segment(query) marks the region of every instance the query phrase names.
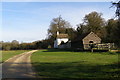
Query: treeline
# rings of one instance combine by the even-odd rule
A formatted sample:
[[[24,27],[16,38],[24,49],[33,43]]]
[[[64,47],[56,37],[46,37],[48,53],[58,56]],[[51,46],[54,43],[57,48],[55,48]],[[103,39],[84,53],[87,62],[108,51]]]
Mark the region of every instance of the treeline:
[[[47,40],[36,41],[31,43],[20,43],[16,40],[11,41],[13,42],[5,42],[1,41],[0,44],[0,50],[26,50],[39,49],[43,49],[50,48],[49,44],[48,44]]]
[[[65,20],[60,16],[56,18],[53,18],[53,19],[50,24],[48,31],[48,39],[51,40],[51,46],[53,46],[54,40],[55,40],[57,35],[57,31],[59,31],[59,33],[65,33],[69,35],[69,38],[71,41],[80,40],[80,39],[82,36],[83,35],[91,32],[91,31],[98,35],[102,40],[102,43],[114,43],[118,46],[116,47],[120,47],[120,23],[119,19],[110,19],[106,21],[102,16],[102,13],[100,13],[93,11],[95,12],[92,12],[88,14],[87,13],[83,19],[83,23],[82,21],[81,23],[76,25],[76,28],[73,28],[69,22]]]

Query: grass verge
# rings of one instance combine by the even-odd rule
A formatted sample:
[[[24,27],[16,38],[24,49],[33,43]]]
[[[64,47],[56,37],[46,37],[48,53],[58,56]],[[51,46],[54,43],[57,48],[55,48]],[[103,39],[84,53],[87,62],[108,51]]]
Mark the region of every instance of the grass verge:
[[[2,60],[1,61],[3,62],[12,57],[16,55],[20,54],[24,52],[27,52],[29,50],[12,50],[10,51],[2,51]]]
[[[32,59],[32,63],[36,71],[37,71],[38,77],[43,78],[74,78],[89,79],[93,79],[104,78],[102,79],[108,78],[112,79],[117,79],[120,74],[119,75],[120,68],[118,66],[118,54],[109,54],[109,52],[96,53],[86,52],[72,52],[66,51],[48,50],[40,50],[32,54],[31,61]]]

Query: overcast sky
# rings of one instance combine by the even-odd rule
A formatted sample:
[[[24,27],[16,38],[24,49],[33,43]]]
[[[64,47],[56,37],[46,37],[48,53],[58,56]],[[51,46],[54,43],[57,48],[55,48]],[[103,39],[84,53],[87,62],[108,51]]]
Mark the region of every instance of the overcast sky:
[[[58,17],[60,14],[62,17],[62,18],[70,22],[73,27],[75,28],[77,24],[82,23],[82,20],[85,15],[93,11],[96,11],[100,13],[103,13],[103,15],[102,17],[106,19],[104,20],[107,20],[111,18],[114,18],[114,14],[115,8],[110,8],[111,4],[110,2],[3,2],[2,5],[2,10],[1,9],[0,12],[2,11],[2,39],[4,41],[8,41],[17,40],[21,42],[31,42],[33,41],[45,39],[47,36],[47,30],[49,27],[50,23],[52,19]]]

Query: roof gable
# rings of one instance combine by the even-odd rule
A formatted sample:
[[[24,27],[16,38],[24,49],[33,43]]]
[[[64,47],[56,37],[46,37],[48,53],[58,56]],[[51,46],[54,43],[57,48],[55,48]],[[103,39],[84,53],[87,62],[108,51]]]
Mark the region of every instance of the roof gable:
[[[96,38],[100,40],[102,39],[95,34],[96,33],[90,32],[87,36],[83,38],[83,40],[88,39],[91,37]]]

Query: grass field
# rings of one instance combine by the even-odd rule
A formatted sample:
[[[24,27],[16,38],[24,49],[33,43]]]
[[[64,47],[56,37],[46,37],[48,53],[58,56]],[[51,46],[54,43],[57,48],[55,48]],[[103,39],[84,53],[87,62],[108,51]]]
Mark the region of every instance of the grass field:
[[[88,79],[99,78],[104,78],[102,79],[108,78],[112,79],[118,78],[119,75],[120,77],[119,70],[120,72],[120,68],[118,68],[118,55],[117,53],[111,54],[108,52],[95,53],[87,52],[71,52],[67,51],[49,50],[40,50],[37,52],[32,54],[31,61],[32,59],[32,63],[36,71],[37,71],[38,77],[49,78],[79,78],[83,79],[90,78]]]
[[[14,56],[22,53],[27,51],[29,50],[12,50],[10,51],[2,51],[2,62],[3,62],[8,59]]]

